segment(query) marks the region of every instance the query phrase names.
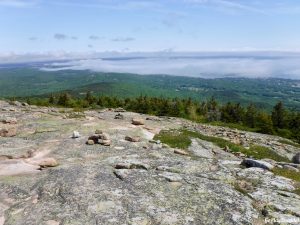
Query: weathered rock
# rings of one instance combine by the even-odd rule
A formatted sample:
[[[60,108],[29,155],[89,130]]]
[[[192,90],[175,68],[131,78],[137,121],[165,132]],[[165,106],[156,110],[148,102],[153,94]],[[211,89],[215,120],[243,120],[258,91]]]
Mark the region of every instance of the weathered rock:
[[[100,138],[101,140],[100,135],[93,135],[89,137],[88,140],[93,140],[94,142],[94,144],[99,144],[99,140]]]
[[[104,133],[102,133],[99,137],[101,138],[99,139],[106,140],[110,140],[111,139],[109,135],[110,134]]]
[[[17,124],[17,119],[15,118],[11,118],[9,117],[4,119],[3,118],[2,123],[7,124]]]
[[[80,137],[80,135],[78,131],[73,131],[72,138],[75,139]]]
[[[41,159],[37,161],[37,164],[43,168],[50,167],[54,167],[58,166],[58,162],[53,158],[43,158],[45,159]]]
[[[89,140],[85,143],[88,145],[94,145],[95,144],[94,140]]]
[[[273,165],[267,162],[260,160],[248,159],[244,159],[242,163],[242,165],[243,165],[247,167],[256,167],[268,170],[272,170],[274,167]]]
[[[149,140],[149,143],[157,144],[161,144],[161,141],[159,140]]]
[[[115,176],[121,180],[122,180],[126,179],[129,174],[130,173],[128,169],[119,169],[114,171]]]
[[[132,119],[132,124],[134,125],[138,125],[136,126],[140,125],[144,125],[145,124],[143,119],[135,118]]]
[[[118,113],[119,114],[115,115],[114,119],[118,119],[123,120],[124,118],[124,116],[122,114]]]
[[[162,129],[175,130],[185,127],[192,130],[197,130],[207,136],[218,136],[231,141],[235,136],[246,142],[270,147],[279,154],[291,157],[300,151],[292,146],[277,145],[277,137],[247,132],[237,133],[228,128],[216,127],[194,123],[183,119],[162,117],[158,120],[148,120],[147,124],[151,129],[133,126],[128,123],[114,120],[115,112],[106,110],[101,113],[101,120],[98,111],[86,110],[86,117],[79,120],[62,120],[62,113],[54,114],[51,109],[29,106],[26,110],[0,102],[0,110],[5,108],[1,117],[14,117],[18,119],[18,132],[21,136],[10,138],[0,138],[0,155],[13,157],[4,157],[0,162],[0,222],[5,221],[5,225],[76,224],[130,224],[134,225],[165,224],[241,225],[264,224],[264,218],[299,219],[300,197],[294,193],[297,183],[292,180],[277,175],[267,170],[255,167],[246,169],[240,166],[241,159],[213,144],[197,139],[197,145],[192,145],[186,153],[190,153],[192,157],[184,157],[173,154],[174,149],[166,145],[162,149],[162,143],[144,143],[130,144],[124,140],[125,135],[139,136],[146,140],[154,139],[146,132],[157,133]],[[80,130],[85,134],[100,128],[110,134],[109,141],[116,143],[112,149],[99,146],[87,147],[83,141],[73,141],[67,138],[72,130]],[[60,166],[54,169],[44,169],[36,162],[46,157],[53,157],[59,160]],[[145,115],[127,112],[128,117],[137,117],[145,120]],[[103,132],[93,135],[98,144],[104,141],[101,136]],[[277,163],[275,165],[290,166],[298,169],[299,164]],[[57,112],[64,110],[64,114],[73,111],[70,109],[57,109]],[[262,219],[261,211],[267,206],[267,212]],[[27,154],[27,150],[34,150],[34,154]],[[13,126],[0,123],[4,128]],[[225,138],[220,130],[227,134]],[[16,110],[9,112],[9,107]],[[141,147],[147,145],[147,150]],[[201,157],[208,154],[209,157]]]
[[[95,134],[103,134],[103,131],[98,129],[95,131]]]
[[[298,164],[300,164],[300,152],[298,152],[293,158],[293,160],[292,158],[293,163]]]
[[[133,142],[139,142],[140,141],[140,137],[136,137],[126,136],[125,139],[126,141]]]
[[[189,154],[185,151],[180,149],[175,149],[174,152],[176,154],[183,155],[187,155]]]
[[[0,137],[11,137],[16,136],[17,132],[17,129],[13,127],[8,127],[10,128],[4,128],[0,129]]]
[[[289,170],[297,172],[299,172],[299,169],[296,168],[292,166],[288,165],[284,165],[283,168]]]
[[[159,174],[159,176],[163,177],[170,182],[181,182],[183,180],[181,176],[179,174],[167,172],[163,172],[165,173]]]
[[[129,163],[119,163],[115,165],[115,168],[118,169],[130,169],[131,168],[131,164]]]
[[[111,140],[108,140],[100,139],[99,138],[98,143],[104,146],[110,146],[111,144]]]
[[[116,112],[126,112],[126,110],[122,108],[117,108],[113,111]]]

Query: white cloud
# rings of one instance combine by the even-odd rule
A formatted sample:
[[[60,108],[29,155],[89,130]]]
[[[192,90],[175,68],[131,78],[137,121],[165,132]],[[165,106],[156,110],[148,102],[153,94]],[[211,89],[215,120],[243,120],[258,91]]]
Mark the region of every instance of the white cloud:
[[[62,67],[55,70],[65,69],[84,70],[88,69],[93,71],[131,73],[142,74],[162,74],[199,77],[209,78],[230,76],[237,77],[275,77],[300,79],[300,55],[295,55],[283,54],[277,56],[271,53],[254,53],[253,55],[245,54],[218,54],[191,55],[187,57],[176,56],[176,53],[167,53],[166,56],[146,57],[126,59],[124,60],[108,60],[98,59],[76,60],[61,64],[57,63],[54,65]]]
[[[12,7],[16,7],[20,8],[33,6],[37,4],[40,1],[36,0],[0,0],[0,8],[1,6]]]

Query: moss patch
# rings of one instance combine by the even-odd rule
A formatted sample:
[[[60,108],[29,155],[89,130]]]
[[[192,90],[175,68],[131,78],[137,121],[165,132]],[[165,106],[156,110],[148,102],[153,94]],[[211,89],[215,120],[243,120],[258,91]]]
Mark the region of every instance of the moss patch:
[[[276,161],[290,162],[289,159],[278,154],[272,150],[266,147],[254,145],[247,149],[240,145],[235,144],[227,140],[217,137],[207,136],[199,133],[183,129],[181,130],[176,130],[162,131],[154,137],[155,140],[159,140],[166,144],[167,144],[171,147],[176,148],[186,149],[190,146],[191,142],[191,138],[198,138],[213,143],[221,148],[229,147],[232,152],[239,152],[243,153],[249,157],[253,157],[257,159],[261,159],[266,158],[272,159]]]
[[[300,172],[298,172],[291,170],[281,168],[277,168],[277,167],[272,170],[275,175],[282,176],[293,180],[297,182],[300,182]],[[300,189],[299,190],[300,192]]]

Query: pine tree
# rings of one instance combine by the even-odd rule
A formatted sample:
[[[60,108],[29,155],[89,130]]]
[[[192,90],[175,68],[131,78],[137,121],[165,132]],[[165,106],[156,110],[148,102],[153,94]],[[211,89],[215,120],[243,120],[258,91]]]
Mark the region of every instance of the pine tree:
[[[278,102],[274,107],[272,113],[272,121],[275,128],[280,128],[280,129],[284,128],[285,124],[284,118],[285,116],[285,110],[283,105],[282,102]]]
[[[257,110],[254,104],[251,103],[247,108],[244,119],[244,122],[246,126],[253,128],[256,126],[256,122]]]

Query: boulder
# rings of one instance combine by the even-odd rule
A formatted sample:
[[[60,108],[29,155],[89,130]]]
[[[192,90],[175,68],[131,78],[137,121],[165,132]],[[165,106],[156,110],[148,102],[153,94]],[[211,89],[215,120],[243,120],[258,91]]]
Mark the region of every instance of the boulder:
[[[140,125],[144,125],[145,124],[143,119],[135,118],[132,119],[132,124],[135,125],[139,126]]]
[[[126,141],[133,142],[139,142],[140,141],[140,137],[136,136],[137,137],[126,136],[125,139]]]
[[[75,139],[80,137],[80,135],[78,131],[73,131],[72,138]]]
[[[17,129],[15,128],[4,128],[0,129],[0,137],[11,137],[16,136],[17,132]]]
[[[292,162],[296,164],[300,164],[300,152],[298,153],[292,158]]]
[[[260,160],[256,160],[247,158],[242,161],[242,165],[243,165],[249,168],[250,167],[255,167],[264,169],[268,170],[272,170],[274,167],[273,165],[267,162]]]

